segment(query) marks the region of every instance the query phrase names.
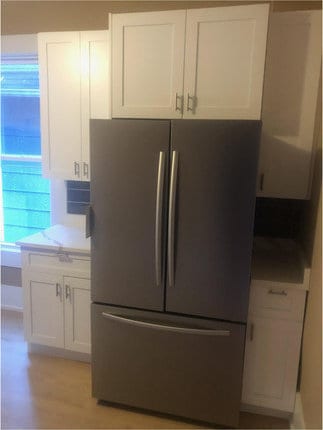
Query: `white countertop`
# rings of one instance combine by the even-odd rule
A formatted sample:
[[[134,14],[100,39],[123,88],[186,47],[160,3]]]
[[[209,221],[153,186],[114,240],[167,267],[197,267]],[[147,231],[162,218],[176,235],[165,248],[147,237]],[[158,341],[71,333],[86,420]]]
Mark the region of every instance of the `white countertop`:
[[[62,224],[57,224],[43,231],[24,238],[16,242],[22,249],[25,248],[48,249],[47,250],[71,252],[83,253],[90,254],[90,238],[85,238],[85,232],[79,228],[61,225]]]
[[[261,237],[254,237],[252,265],[251,274],[252,280],[265,284],[275,284],[276,286],[291,287],[308,290],[309,286],[309,280],[310,270],[299,245],[294,240],[281,238]]]

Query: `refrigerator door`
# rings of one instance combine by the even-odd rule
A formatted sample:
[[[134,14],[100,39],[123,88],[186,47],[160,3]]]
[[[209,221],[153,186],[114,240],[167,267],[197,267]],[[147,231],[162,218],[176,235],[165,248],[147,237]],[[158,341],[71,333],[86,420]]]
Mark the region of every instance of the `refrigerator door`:
[[[90,128],[91,132],[91,200],[92,214],[91,271],[92,301],[155,310],[162,310],[164,305],[165,226],[166,216],[165,216],[170,125],[169,121],[149,120],[123,120],[92,120]]]
[[[243,322],[247,320],[253,226],[259,139],[261,125],[260,121],[216,121],[194,120],[187,121],[173,120],[171,132],[171,172],[169,206],[166,311]]]
[[[117,308],[96,304],[92,304],[92,374],[93,396],[102,400],[215,423],[231,427],[238,424],[242,383],[245,325],[212,321],[203,319],[173,316],[159,313]]]

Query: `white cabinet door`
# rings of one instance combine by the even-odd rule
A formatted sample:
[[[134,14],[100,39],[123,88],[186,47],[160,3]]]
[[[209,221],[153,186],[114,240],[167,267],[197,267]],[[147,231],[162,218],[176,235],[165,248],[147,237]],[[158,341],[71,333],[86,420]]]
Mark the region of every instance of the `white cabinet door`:
[[[112,105],[112,117],[176,118],[180,118],[182,114],[182,108],[184,51],[185,23],[186,11],[180,10],[178,11],[170,11],[139,13],[131,13],[112,15],[112,80],[113,84]]]
[[[80,352],[89,353],[91,352],[90,319],[90,306],[91,302],[90,295],[90,281],[91,280],[64,276],[65,311],[65,348]]]
[[[82,180],[90,180],[89,149],[89,143],[90,139],[89,132],[89,122],[90,118],[103,119],[111,118],[111,100],[109,55],[108,48],[110,40],[108,31],[85,31],[80,33],[81,59],[81,74],[82,114],[82,125],[81,129],[82,135],[82,152],[81,156],[82,162]]]
[[[39,33],[38,38],[38,45],[40,88],[41,132],[43,164],[43,176],[75,180],[80,179],[81,171],[80,161],[81,157],[81,102],[80,61],[79,32],[52,32],[50,33]]]
[[[24,323],[27,341],[30,342],[55,347],[64,347],[64,316],[63,293],[62,278],[40,273],[24,275]]]
[[[261,119],[261,110],[264,64],[265,60],[268,16],[268,5],[264,4],[190,10],[187,11],[185,62],[184,93],[185,97],[184,118],[248,119]]]
[[[313,138],[321,65],[321,11],[298,11],[292,12],[273,13],[270,18],[265,75],[262,118],[263,122],[259,166],[259,177],[257,195],[263,197],[305,199],[310,197],[311,177],[313,150]]]
[[[242,400],[244,404],[252,405],[290,412],[293,412],[294,407],[302,328],[302,322],[278,320],[267,318],[262,318],[250,316],[248,324],[248,331],[246,340],[245,359]]]

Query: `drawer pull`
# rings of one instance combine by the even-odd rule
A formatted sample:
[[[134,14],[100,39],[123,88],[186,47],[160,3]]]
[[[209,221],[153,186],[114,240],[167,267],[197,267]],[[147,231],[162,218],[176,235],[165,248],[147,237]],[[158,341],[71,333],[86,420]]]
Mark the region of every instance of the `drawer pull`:
[[[274,295],[287,296],[287,292],[285,290],[277,291],[270,289],[268,292],[268,294]]]
[[[199,335],[216,336],[230,336],[230,331],[228,330],[199,329],[166,325],[152,323],[136,320],[102,312],[102,316],[110,320],[119,322],[134,326],[160,330],[164,331],[168,331],[185,334]]]

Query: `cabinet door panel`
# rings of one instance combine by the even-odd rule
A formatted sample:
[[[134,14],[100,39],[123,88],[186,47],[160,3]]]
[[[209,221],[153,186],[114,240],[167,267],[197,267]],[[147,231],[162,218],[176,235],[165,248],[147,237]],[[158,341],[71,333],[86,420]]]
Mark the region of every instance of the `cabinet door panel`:
[[[184,42],[185,28],[185,11],[165,11],[145,13],[112,15],[112,38],[113,42],[112,51],[113,104],[112,117],[176,118],[182,116],[181,109],[176,110],[176,93],[181,97],[183,88]]]
[[[110,84],[108,50],[108,44],[110,40],[108,31],[89,31],[80,33],[81,41],[81,57],[82,65],[81,69],[82,107],[82,162],[87,164],[86,168],[82,170],[83,180],[90,180],[89,161],[89,119],[93,118],[102,119],[107,119],[111,117],[110,112],[111,97]]]
[[[296,391],[297,376],[302,328],[302,323],[291,321],[276,320],[268,318],[263,318],[251,317],[248,326],[248,333],[246,341],[244,376],[242,401],[246,404],[253,405],[292,412],[294,408],[295,395]]]
[[[62,279],[38,273],[32,276],[28,275],[24,280],[24,300],[25,298],[24,312],[26,335],[28,342],[57,347],[64,347],[64,321]]]
[[[260,119],[261,109],[263,76],[266,45],[268,10],[268,5],[239,6],[220,8],[187,10],[187,19],[184,90],[185,98],[189,95],[195,98],[190,101],[186,99],[186,105],[184,111],[184,117],[194,118],[245,119]]]
[[[91,347],[90,324],[90,281],[91,280],[71,277],[64,277],[65,305],[65,347],[72,350],[86,353],[90,353]]]
[[[269,27],[262,116],[263,124],[259,168],[258,196],[263,197],[305,199],[309,197],[311,182],[311,169],[313,154],[313,137],[318,95],[321,65],[321,13],[317,11],[298,11],[272,14]]]
[[[81,162],[81,128],[80,79],[80,63],[79,32],[57,32],[53,33],[41,33],[38,37],[38,44],[40,79],[41,126],[42,150],[44,167],[43,172],[45,176],[55,177],[65,179],[80,179],[81,170],[74,169],[74,162]]]

